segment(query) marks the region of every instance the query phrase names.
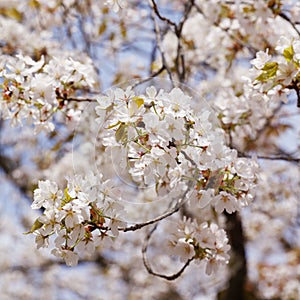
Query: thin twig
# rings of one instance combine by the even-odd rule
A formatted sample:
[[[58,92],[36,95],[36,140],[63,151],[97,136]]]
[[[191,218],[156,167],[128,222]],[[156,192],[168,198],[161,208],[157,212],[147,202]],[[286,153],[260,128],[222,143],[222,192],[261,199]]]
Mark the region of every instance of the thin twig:
[[[183,52],[182,42],[181,40],[183,27],[191,12],[194,5],[194,0],[190,0],[192,1],[189,1],[185,9],[185,12],[181,20],[177,26],[175,28],[175,33],[177,37],[178,41],[177,45],[177,49],[176,66],[178,78],[182,84],[185,80],[186,69],[185,66],[185,60]]]
[[[67,98],[62,100],[70,102],[72,101],[73,102],[97,102],[97,100],[96,99],[86,98]]]
[[[289,23],[297,33],[298,35],[299,36],[300,36],[300,32],[296,26],[297,25],[293,23],[289,17],[282,12],[278,15],[281,17]]]
[[[173,78],[172,73],[167,63],[164,49],[162,45],[161,35],[160,28],[155,17],[157,15],[155,11],[155,8],[153,8],[153,9],[151,12],[151,17],[153,21],[154,25],[154,30],[156,37],[157,46],[161,54],[162,63],[164,68],[165,68],[172,83],[173,85]],[[150,6],[153,7],[153,2],[155,1],[149,0]],[[157,6],[156,7],[157,9]]]
[[[177,26],[176,23],[175,23],[169,19],[161,15],[158,9],[156,2],[154,0],[150,0],[149,2],[151,7],[159,19],[163,21],[168,23],[170,25],[175,27]]]
[[[132,88],[136,88],[135,87],[149,81],[159,75],[165,70],[166,70],[165,66],[163,65],[159,70],[153,73],[148,77],[144,79],[140,80],[136,83],[132,85]]]
[[[174,209],[156,218],[146,222],[142,223],[138,223],[134,225],[127,227],[121,227],[117,229],[120,231],[126,232],[131,231],[135,231],[140,229],[144,227],[149,225],[154,224],[172,215],[177,212],[180,208],[182,204],[178,205],[176,205]]]
[[[269,160],[280,160],[285,161],[298,163],[300,162],[300,158],[295,158],[287,156],[273,156],[260,155],[256,156],[258,159]],[[253,157],[253,156],[243,152],[238,152],[239,157],[245,157],[249,158]]]
[[[125,232],[130,231],[134,231],[142,228],[149,225],[157,223],[162,220],[170,216],[179,211],[179,209],[183,206],[186,201],[183,200],[186,198],[187,194],[191,188],[193,184],[193,182],[194,181],[190,180],[185,191],[181,197],[180,197],[175,206],[171,211],[168,211],[162,215],[156,218],[143,223],[138,223],[134,225],[127,227],[119,227],[118,230],[121,231]],[[173,200],[169,203],[172,204]]]
[[[146,255],[150,240],[152,235],[157,228],[158,224],[156,224],[147,235],[142,249],[143,262],[146,269],[147,269],[148,273],[158,277],[163,278],[170,281],[174,280],[181,276],[181,275],[191,262],[194,260],[195,256],[194,256],[186,261],[186,262],[181,269],[177,272],[171,275],[167,275],[155,272],[150,265]]]

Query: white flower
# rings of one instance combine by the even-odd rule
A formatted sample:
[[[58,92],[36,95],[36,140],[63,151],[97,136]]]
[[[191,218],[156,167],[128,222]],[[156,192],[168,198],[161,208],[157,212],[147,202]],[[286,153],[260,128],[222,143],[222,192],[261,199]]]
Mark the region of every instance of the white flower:
[[[272,56],[268,54],[268,50],[267,48],[266,52],[260,51],[256,53],[256,58],[250,61],[250,63],[256,67],[258,69],[262,69],[267,62],[272,58]]]
[[[76,246],[76,250],[80,253],[84,253],[90,255],[91,255],[94,253],[96,246],[96,244],[93,238],[92,234],[90,234],[90,237],[85,237],[89,234],[85,234],[87,235],[82,239],[80,240]]]
[[[205,222],[198,226],[197,227],[197,231],[196,229],[195,237],[201,248],[214,248],[215,246],[216,238],[214,234],[212,234],[210,227],[209,227],[207,222]]]
[[[183,119],[181,118],[176,118],[176,119],[172,116],[173,117],[169,117],[167,114],[165,121],[166,119],[166,124],[165,122],[166,128],[166,132],[168,132],[169,136],[177,141],[181,141],[184,140],[184,133],[185,129],[184,127],[185,123]]]
[[[299,63],[300,61],[300,40],[297,40],[293,41],[293,42],[292,46],[295,53],[293,59]]]
[[[193,190],[192,192],[188,193],[187,198],[189,199],[190,203],[190,204],[193,208],[194,205],[197,206],[202,209],[203,208],[205,208],[210,203],[214,196],[215,192],[215,190],[213,189],[209,189],[207,190],[199,190],[201,191]]]
[[[49,235],[54,231],[59,230],[61,220],[63,219],[63,215],[62,211],[57,209],[58,208],[50,208],[50,207],[45,210],[43,215],[38,218],[39,222],[40,222],[44,224],[43,227],[38,230],[38,232],[44,236]]]
[[[216,272],[217,271],[219,267],[219,263],[218,260],[214,257],[213,257],[207,261],[205,272],[207,275],[211,275],[211,274]]]
[[[277,42],[277,44],[275,48],[275,50],[281,53],[283,53],[283,51],[291,45],[291,39],[286,37],[287,36],[281,36]]]
[[[68,228],[72,228],[81,223],[85,220],[84,216],[82,214],[82,210],[78,207],[71,203],[67,203],[62,207],[64,216],[65,224],[66,227]]]
[[[168,136],[170,140],[171,138],[166,130],[167,126],[165,120],[160,120],[158,115],[155,113],[150,112],[150,113],[145,114],[143,118],[143,122],[145,123],[145,128],[147,132],[149,135],[150,142],[154,144],[163,141],[167,142],[168,138]]]
[[[255,174],[257,171],[258,167],[255,161],[247,159],[248,158],[237,158],[234,162],[234,168],[238,175],[244,178],[249,179],[254,179],[255,175]]]
[[[66,249],[56,249],[56,248],[51,251],[51,253],[54,255],[58,257],[63,258],[67,266],[76,266],[78,263],[78,258],[79,260],[78,254],[70,250]]]
[[[101,127],[105,121],[106,114],[107,112],[106,110],[113,104],[114,98],[114,91],[111,89],[109,89],[106,93],[106,95],[104,95],[97,99],[98,104],[100,104],[95,107],[96,114],[98,115],[98,118],[96,118],[96,122],[100,124]]]
[[[174,243],[175,244],[169,243],[169,247],[171,254],[179,256],[181,261],[184,262],[193,257],[195,253],[194,248],[194,247],[191,243],[191,241],[185,239],[185,238],[181,238]]]
[[[146,95],[151,99],[149,100],[154,100],[157,95],[157,91],[155,87],[153,86],[149,87],[147,87],[146,90]]]
[[[217,195],[216,195],[212,201],[213,206],[214,205],[216,212],[220,214],[221,213],[225,210],[224,209],[229,213],[232,213],[239,209],[239,207],[237,201],[237,200],[233,195],[223,191],[222,191]]]
[[[279,64],[279,66],[277,75],[276,79],[285,85],[289,85],[292,81],[296,77],[299,72],[299,69],[295,67],[294,63],[291,61],[292,62],[288,62]]]
[[[47,248],[49,245],[49,240],[48,236],[43,236],[42,234],[38,234],[35,239],[35,241],[37,248],[38,249],[42,247],[43,248]]]
[[[207,250],[207,259],[206,274],[210,275],[215,272],[217,271],[221,264],[222,265],[227,264],[229,261],[229,257],[228,252],[230,249],[230,245],[228,245],[228,239],[224,230],[223,229],[219,229],[218,225],[214,223],[212,223],[209,228],[209,236],[211,239],[211,243],[213,240],[213,246],[208,245],[209,250]]]
[[[118,229],[119,227],[123,227],[127,224],[126,223],[120,220],[113,218],[111,218],[111,219],[108,226],[110,229],[113,237],[117,237],[119,235],[119,231]]]
[[[182,90],[178,88],[173,88],[170,93],[166,93],[162,95],[164,104],[165,106],[165,111],[171,116],[183,117],[186,115],[186,111],[190,111],[190,106],[189,104],[191,100],[191,97],[190,97],[185,94],[184,94]]]
[[[42,207],[48,208],[57,205],[60,201],[62,197],[62,191],[58,189],[58,187],[56,183],[55,182],[51,182],[48,180],[44,181],[39,181],[38,183],[38,187],[39,188],[34,191],[34,200],[32,204],[31,205],[32,209],[38,209]]]

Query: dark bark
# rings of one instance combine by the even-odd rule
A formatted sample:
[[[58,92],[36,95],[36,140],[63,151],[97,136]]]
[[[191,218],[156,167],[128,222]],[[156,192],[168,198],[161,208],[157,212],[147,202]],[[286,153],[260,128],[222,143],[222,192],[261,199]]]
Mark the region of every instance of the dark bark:
[[[247,263],[245,249],[245,238],[243,232],[242,224],[240,216],[237,213],[231,214],[226,213],[226,219],[227,231],[230,243],[232,248],[231,249],[231,275],[228,283],[228,287],[222,294],[220,299],[225,300],[245,300],[245,289],[247,277]]]

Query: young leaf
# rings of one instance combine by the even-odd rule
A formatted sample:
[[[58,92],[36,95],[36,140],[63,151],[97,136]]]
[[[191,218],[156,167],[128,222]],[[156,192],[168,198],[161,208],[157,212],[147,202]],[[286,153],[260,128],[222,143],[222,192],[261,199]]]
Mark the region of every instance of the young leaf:
[[[40,222],[38,218],[37,218],[29,231],[24,233],[24,234],[28,235],[26,234],[30,234],[39,229],[43,226],[43,223]]]
[[[124,143],[127,141],[128,127],[125,123],[121,123],[119,127],[116,131],[115,136],[117,142]]]
[[[267,82],[268,80],[276,75],[278,68],[278,63],[276,62],[269,62],[265,64],[265,65],[262,69],[263,72],[255,79],[262,82]]]
[[[140,107],[140,106],[144,104],[144,99],[140,97],[136,96],[133,98],[133,100],[137,105],[139,109]]]
[[[293,59],[294,54],[294,50],[292,46],[291,44],[291,46],[285,49],[284,48],[283,54],[284,58],[289,62]]]

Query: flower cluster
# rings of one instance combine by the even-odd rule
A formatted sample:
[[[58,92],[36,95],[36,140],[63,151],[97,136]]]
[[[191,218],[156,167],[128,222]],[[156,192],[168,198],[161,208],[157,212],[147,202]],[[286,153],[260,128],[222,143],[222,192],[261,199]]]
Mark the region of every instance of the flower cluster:
[[[190,210],[209,207],[218,215],[225,210],[231,214],[252,202],[257,169],[256,163],[249,159],[237,157],[237,152],[228,148],[223,138],[223,132],[212,123],[210,112],[206,108],[198,112],[192,109],[192,100],[180,88],[174,88],[169,92],[162,90],[157,91],[153,86],[147,88],[144,94],[136,94],[133,88],[109,90],[106,96],[101,96],[95,108],[98,117],[96,120],[100,126],[98,141],[106,153],[111,153],[112,163],[120,170],[126,170],[132,184],[140,189],[135,194],[144,193],[144,188],[149,188],[160,197],[168,195],[169,207],[179,207],[185,203]],[[38,247],[48,246],[48,236],[57,235],[52,253],[64,258],[69,265],[75,264],[77,253],[86,248],[88,253],[92,253],[100,240],[108,235],[116,236],[123,220],[129,222],[126,218],[126,208],[119,204],[120,197],[116,194],[111,181],[104,181],[102,177],[91,174],[85,177],[68,178],[67,188],[62,192],[53,181],[39,182],[39,188],[35,190],[32,207],[45,209],[43,215],[36,222],[31,231],[36,234]],[[211,236],[212,240],[205,249],[200,236],[195,235],[193,250],[197,258],[209,260],[208,274],[218,265],[222,255],[218,255],[226,248],[227,240],[219,241],[217,236],[223,237],[216,225],[193,225],[201,235]],[[119,187],[125,183],[117,180]],[[125,200],[124,194],[121,200]]]
[[[68,98],[72,97],[78,89],[91,88],[95,82],[95,72],[92,66],[91,61],[84,64],[71,58],[60,58],[53,57],[47,62],[43,55],[38,61],[35,61],[28,56],[18,55],[14,58],[10,58],[1,66],[0,74],[3,79],[2,87],[1,110],[5,119],[11,119],[12,124],[21,124],[25,118],[28,123],[34,124],[37,130],[45,129],[49,131],[54,130],[54,125],[51,120],[56,111],[64,109],[67,103]],[[69,113],[73,114],[66,109],[67,119]]]
[[[67,185],[64,191],[58,188],[57,184],[48,180],[44,181],[39,181],[38,187],[34,192],[34,200],[32,204],[32,209],[44,209],[43,214],[35,222],[30,232],[35,234],[37,247],[49,247],[49,237],[53,235],[56,237],[54,241],[55,247],[52,251],[53,254],[64,259],[67,265],[72,266],[76,265],[78,261],[78,253],[84,252],[90,254],[94,253],[95,247],[100,245],[103,239],[116,237],[118,234],[118,227],[125,224],[122,220],[124,212],[121,217],[122,206],[119,201],[119,193],[109,180],[104,181],[101,175],[95,175],[91,173],[84,177],[80,176],[76,176],[72,178],[67,178]]]
[[[219,118],[222,122],[222,126],[231,135],[232,145],[243,151],[253,141],[257,142],[257,133],[266,125],[268,120],[280,106],[281,104],[286,102],[292,90],[296,91],[296,95],[298,96],[300,85],[300,79],[299,75],[300,67],[300,43],[299,39],[289,38],[283,36],[278,40],[275,49],[271,56],[268,49],[264,51],[258,51],[255,58],[250,61],[253,67],[248,72],[248,74],[240,74],[242,81],[240,87],[227,87],[225,84],[223,89],[218,89],[214,106],[219,112]],[[235,107],[234,112],[231,107]]]
[[[256,89],[269,94],[273,91],[279,91],[284,95],[288,89],[294,89],[299,92],[299,85],[300,79],[299,75],[300,67],[300,39],[293,39],[282,36],[279,40],[275,49],[279,55],[277,56],[273,56],[268,53],[268,49],[265,51],[260,51],[256,54],[256,58],[251,61],[251,62],[254,67],[252,71],[253,84]]]
[[[100,98],[96,111],[99,116],[98,121],[102,127],[100,134],[103,145],[111,150],[115,164],[127,169],[135,184],[146,186],[155,185],[158,195],[164,195],[177,189],[179,195],[188,189],[187,197],[192,205],[199,205],[204,208],[210,201],[219,214],[224,210],[231,213],[248,204],[253,198],[253,187],[255,180],[256,164],[247,159],[238,158],[236,151],[229,149],[225,144],[222,133],[213,127],[209,111],[194,112],[191,106],[191,99],[178,88],[174,88],[168,93],[162,90],[158,91],[152,86],[146,89],[146,95],[136,95],[130,87],[125,91],[118,89],[109,91],[107,95]]]
[[[168,243],[168,247],[171,254],[179,256],[182,261],[185,261],[189,259],[193,259],[204,260],[206,263],[206,273],[209,275],[216,271],[220,265],[228,264],[229,259],[228,251],[230,250],[230,246],[228,243],[228,239],[224,230],[219,228],[216,224],[213,223],[209,224],[205,222],[199,225],[196,221],[192,221],[188,219],[182,219],[175,228]]]

